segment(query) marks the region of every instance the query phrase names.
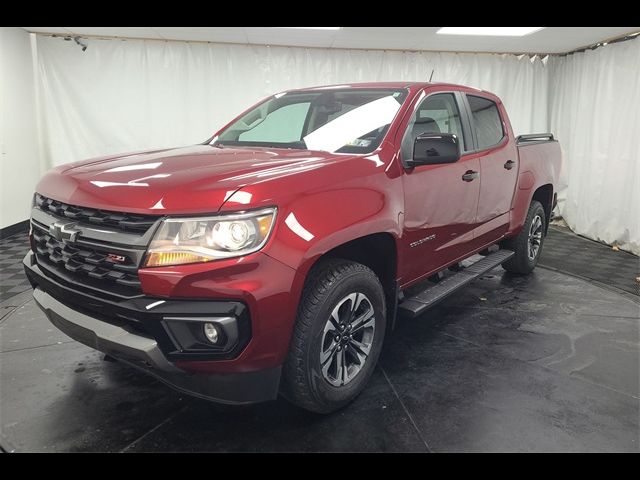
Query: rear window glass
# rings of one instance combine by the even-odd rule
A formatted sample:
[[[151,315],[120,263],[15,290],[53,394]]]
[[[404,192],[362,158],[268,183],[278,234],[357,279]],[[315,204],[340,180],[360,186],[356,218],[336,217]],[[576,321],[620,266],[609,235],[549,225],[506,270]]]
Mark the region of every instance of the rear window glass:
[[[482,150],[495,145],[499,143],[504,135],[503,127],[498,108],[495,102],[483,97],[468,95],[467,96],[473,118],[478,142],[478,148]]]

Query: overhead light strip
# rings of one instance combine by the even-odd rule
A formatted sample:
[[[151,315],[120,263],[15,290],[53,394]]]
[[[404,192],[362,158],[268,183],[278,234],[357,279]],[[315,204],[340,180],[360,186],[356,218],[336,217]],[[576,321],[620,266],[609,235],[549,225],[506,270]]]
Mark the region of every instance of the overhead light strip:
[[[531,34],[546,28],[544,27],[442,27],[435,33],[439,34],[454,35],[490,36],[506,36],[519,37]]]
[[[343,27],[275,27],[278,28],[297,29],[320,30],[339,30]]]

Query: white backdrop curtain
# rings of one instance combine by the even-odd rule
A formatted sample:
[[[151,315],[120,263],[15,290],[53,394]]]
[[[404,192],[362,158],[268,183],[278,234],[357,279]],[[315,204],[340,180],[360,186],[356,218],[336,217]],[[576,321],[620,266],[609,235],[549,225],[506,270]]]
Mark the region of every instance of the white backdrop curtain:
[[[88,47],[84,52],[72,41],[38,35],[36,45],[38,64],[38,102],[41,120],[41,142],[45,165],[50,166],[105,154],[160,147],[179,146],[201,142],[239,112],[268,95],[291,88],[352,82],[393,80],[426,81],[434,69],[434,81],[460,83],[492,91],[503,99],[516,133],[554,131],[562,143],[566,162],[562,173],[561,212],[576,232],[640,253],[640,232],[638,228],[638,146],[639,142],[638,97],[639,42],[635,40],[585,53],[548,59],[525,56],[490,54],[341,50],[129,40],[87,39]]]
[[[544,131],[547,125],[547,80],[546,67],[541,59],[510,55],[362,51],[129,40],[109,40],[87,39],[88,47],[84,52],[74,42],[47,36],[38,36],[37,43],[40,83],[40,106],[44,119],[43,130],[46,161],[53,165],[102,154],[148,148],[176,146],[201,142],[243,110],[264,97],[285,89],[350,82],[395,80],[426,81],[434,69],[434,80],[465,84],[493,91],[504,100],[516,132]]]
[[[560,141],[565,156],[561,177],[560,212],[570,227],[579,234],[611,244],[618,244],[624,249],[640,255],[640,40],[631,40],[580,53],[550,59],[550,129]]]

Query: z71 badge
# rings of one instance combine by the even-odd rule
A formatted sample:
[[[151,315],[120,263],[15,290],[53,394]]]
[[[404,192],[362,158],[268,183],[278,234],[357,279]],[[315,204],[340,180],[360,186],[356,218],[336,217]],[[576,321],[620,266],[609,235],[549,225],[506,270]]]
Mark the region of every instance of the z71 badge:
[[[107,260],[116,263],[122,263],[126,261],[126,257],[121,255],[111,254],[107,254]]]

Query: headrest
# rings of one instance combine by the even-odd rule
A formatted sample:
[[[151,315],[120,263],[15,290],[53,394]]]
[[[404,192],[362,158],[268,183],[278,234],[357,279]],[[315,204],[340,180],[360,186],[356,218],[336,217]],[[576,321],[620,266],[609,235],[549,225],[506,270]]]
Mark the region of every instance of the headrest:
[[[437,123],[433,118],[429,117],[423,117],[421,118],[417,118],[413,128],[413,130],[420,130],[420,133],[441,133],[440,129]]]

